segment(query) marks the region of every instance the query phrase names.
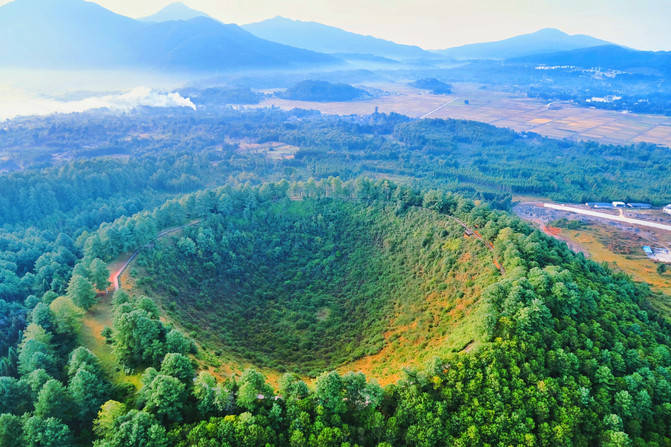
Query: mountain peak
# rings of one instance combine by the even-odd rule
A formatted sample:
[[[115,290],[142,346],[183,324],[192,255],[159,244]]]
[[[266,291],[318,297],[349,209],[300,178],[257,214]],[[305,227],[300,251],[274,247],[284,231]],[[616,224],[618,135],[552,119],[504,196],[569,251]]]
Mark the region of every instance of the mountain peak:
[[[244,29],[261,38],[313,51],[335,54],[351,54],[355,48],[358,54],[367,54],[396,59],[414,59],[433,56],[432,54],[416,46],[400,44],[390,41],[347,31],[343,29],[317,22],[296,20],[281,16],[277,16],[260,22],[243,25]]]
[[[178,20],[189,20],[198,17],[209,17],[206,13],[193,9],[181,2],[173,2],[152,15],[145,17],[139,20],[154,22],[160,22]]]
[[[286,17],[279,15],[276,16],[270,19],[267,20],[270,21],[276,21],[293,22],[297,22],[297,20]]]
[[[535,35],[556,36],[567,36],[568,34],[561,30],[556,28],[542,28],[535,32],[530,34]]]
[[[234,25],[226,25],[182,4],[170,5],[144,22],[116,14],[95,3],[82,0],[17,0],[0,7],[0,35],[9,36],[0,47],[0,66],[59,68],[156,68],[195,71],[215,71],[246,68],[291,67],[339,63],[338,58],[279,44],[258,38]],[[176,12],[182,15],[169,15]]]
[[[531,33],[519,35],[499,41],[470,44],[439,51],[443,55],[457,59],[507,59],[525,56],[586,48],[608,44],[608,42],[583,34],[568,34],[561,30],[554,28],[544,28]]]

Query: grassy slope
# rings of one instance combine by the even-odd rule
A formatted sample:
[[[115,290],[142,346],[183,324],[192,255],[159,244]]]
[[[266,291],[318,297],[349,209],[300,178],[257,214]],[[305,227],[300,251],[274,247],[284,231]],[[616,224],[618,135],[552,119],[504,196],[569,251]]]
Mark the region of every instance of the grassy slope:
[[[112,294],[101,297],[98,303],[88,310],[83,319],[81,329],[78,335],[78,342],[92,351],[100,360],[103,367],[113,381],[118,384],[125,382],[131,383],[139,390],[141,373],[130,375],[125,374],[121,369],[112,349],[111,345],[107,344],[100,332],[106,327],[112,327],[113,321],[112,302]],[[123,254],[107,267],[112,271],[116,271],[128,258],[130,254]]]

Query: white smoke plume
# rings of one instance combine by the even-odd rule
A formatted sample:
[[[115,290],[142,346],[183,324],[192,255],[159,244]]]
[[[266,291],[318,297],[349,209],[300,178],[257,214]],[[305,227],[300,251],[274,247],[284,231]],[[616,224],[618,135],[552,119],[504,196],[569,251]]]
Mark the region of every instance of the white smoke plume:
[[[59,113],[78,113],[95,109],[106,109],[117,112],[128,112],[140,106],[163,107],[186,107],[196,110],[195,104],[188,98],[182,97],[178,92],[166,93],[146,87],[137,87],[125,93],[100,96],[94,96],[79,100],[65,101],[47,98],[31,96],[22,91],[16,90],[0,90],[0,121],[22,116],[40,115],[41,116]]]

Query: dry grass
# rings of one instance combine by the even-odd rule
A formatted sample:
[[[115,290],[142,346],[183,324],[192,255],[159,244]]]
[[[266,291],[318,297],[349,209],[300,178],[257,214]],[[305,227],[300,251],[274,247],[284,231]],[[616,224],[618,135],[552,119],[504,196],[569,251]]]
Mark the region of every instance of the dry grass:
[[[467,300],[458,300],[457,304],[450,312],[450,323],[444,326],[449,329],[445,335],[438,334],[432,335],[427,334],[426,327],[415,320],[410,324],[396,327],[384,334],[387,342],[382,350],[375,354],[367,356],[342,366],[337,369],[341,374],[352,371],[363,372],[368,377],[374,379],[383,386],[397,382],[403,375],[403,368],[421,368],[434,357],[444,357],[455,352],[467,352],[479,346],[484,330],[482,325],[485,319],[485,307],[480,303]],[[426,299],[438,306],[445,302],[439,296],[430,296]],[[440,317],[434,313],[434,325]]]
[[[623,272],[629,275],[636,281],[647,283],[655,291],[667,295],[655,300],[652,304],[666,315],[671,317],[671,272],[661,276],[656,272],[657,264],[649,259],[643,254],[638,240],[628,238],[621,233],[599,225],[591,225],[588,229],[574,230],[561,229],[560,236],[579,244],[594,261],[608,263],[614,270]]]
[[[484,325],[487,309],[479,299],[487,282],[476,278],[479,273],[488,276],[493,272],[482,271],[474,275],[471,265],[475,262],[479,264],[486,258],[488,263],[491,256],[488,250],[484,249],[479,241],[474,240],[470,243],[470,251],[464,251],[457,264],[465,267],[454,272],[454,284],[460,284],[460,290],[449,288],[442,290],[434,290],[426,294],[425,299],[420,302],[398,307],[394,316],[390,318],[389,329],[384,333],[385,344],[382,350],[337,368],[340,373],[359,371],[376,380],[382,385],[394,383],[402,377],[404,368],[421,368],[435,357],[445,357],[456,352],[468,352],[478,347],[482,342],[485,331]],[[412,320],[408,321],[409,314],[413,316]],[[463,296],[457,298],[458,294],[463,292]],[[493,264],[489,268],[494,269]],[[464,285],[473,284],[469,287]]]

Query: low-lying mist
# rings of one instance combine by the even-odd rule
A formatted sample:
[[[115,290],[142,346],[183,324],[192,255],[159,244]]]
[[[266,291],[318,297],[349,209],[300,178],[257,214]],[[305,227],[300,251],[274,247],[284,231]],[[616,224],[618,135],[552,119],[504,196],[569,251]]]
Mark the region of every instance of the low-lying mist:
[[[47,115],[58,113],[77,113],[95,109],[106,109],[117,112],[127,112],[141,106],[158,107],[181,107],[196,108],[193,102],[174,91],[188,81],[185,77],[169,77],[152,74],[135,72],[79,71],[55,71],[3,70],[0,74],[0,121],[22,116]]]
[[[77,113],[95,109],[106,109],[117,112],[128,112],[138,107],[144,106],[155,107],[188,107],[195,110],[196,107],[190,99],[186,98],[175,92],[162,92],[141,86],[124,93],[99,96],[93,96],[82,99],[68,101],[32,96],[26,91],[0,92],[0,121],[10,119],[21,116],[48,115],[59,113]]]

